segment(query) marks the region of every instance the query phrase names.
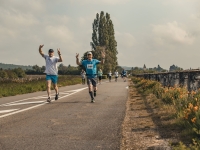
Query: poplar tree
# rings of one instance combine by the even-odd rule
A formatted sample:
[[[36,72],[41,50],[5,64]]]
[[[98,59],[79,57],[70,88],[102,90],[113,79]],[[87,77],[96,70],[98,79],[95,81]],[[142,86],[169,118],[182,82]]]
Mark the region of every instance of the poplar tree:
[[[117,43],[115,39],[114,25],[113,24],[111,19],[110,18],[110,14],[106,13],[106,15],[105,16],[103,11],[101,11],[100,15],[97,13],[93,23],[92,25],[93,29],[92,38],[92,42],[90,43],[92,48],[92,52],[94,56],[94,58],[101,59],[101,51],[104,50],[105,50],[106,54],[105,64],[102,66],[97,66],[102,68],[104,73],[106,74],[110,71],[114,72],[118,64],[117,59],[117,53],[118,55],[117,47]]]

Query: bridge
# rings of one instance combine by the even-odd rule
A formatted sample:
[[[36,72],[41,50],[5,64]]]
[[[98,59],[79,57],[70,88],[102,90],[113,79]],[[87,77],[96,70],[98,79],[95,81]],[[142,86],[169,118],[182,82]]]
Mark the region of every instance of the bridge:
[[[199,89],[200,87],[200,70],[186,70],[182,71],[168,72],[150,73],[145,73],[136,75],[137,77],[141,77],[145,79],[154,80],[159,82],[165,87],[181,86],[182,88],[183,86],[187,87],[188,91],[195,91]]]

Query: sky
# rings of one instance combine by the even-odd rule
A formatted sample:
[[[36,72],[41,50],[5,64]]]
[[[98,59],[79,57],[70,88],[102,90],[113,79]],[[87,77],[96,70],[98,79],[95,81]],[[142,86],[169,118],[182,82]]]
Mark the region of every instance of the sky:
[[[43,52],[47,54],[50,48],[55,49],[60,48],[63,59],[63,65],[69,65],[76,66],[75,59],[75,54],[78,53],[82,56],[84,52],[91,50],[90,43],[92,40],[92,24],[97,14],[104,10],[104,13],[109,13],[114,24],[115,36],[117,42],[118,58],[118,62],[120,66],[136,67],[143,67],[144,63],[149,68],[155,67],[159,64],[162,68],[167,69],[173,64],[186,69],[192,68],[194,69],[200,67],[200,8],[200,0],[55,0],[0,0],[0,63],[23,65],[37,65],[41,66],[45,65],[45,60],[38,54],[38,48],[40,44],[44,44]]]

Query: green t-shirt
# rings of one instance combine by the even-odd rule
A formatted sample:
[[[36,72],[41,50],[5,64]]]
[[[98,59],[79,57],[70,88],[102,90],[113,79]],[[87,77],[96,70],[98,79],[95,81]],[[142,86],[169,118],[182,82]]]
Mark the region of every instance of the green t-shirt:
[[[102,76],[103,74],[103,72],[102,71],[98,71],[98,76]]]

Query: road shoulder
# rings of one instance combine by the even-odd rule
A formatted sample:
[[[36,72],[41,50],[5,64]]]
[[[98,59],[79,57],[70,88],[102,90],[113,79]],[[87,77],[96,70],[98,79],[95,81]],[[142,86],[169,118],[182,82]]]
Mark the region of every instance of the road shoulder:
[[[121,150],[132,150],[130,149],[137,150],[141,150],[148,149],[146,150],[163,149],[167,150],[171,149],[169,146],[169,139],[167,139],[161,138],[160,134],[159,129],[156,124],[154,118],[155,113],[153,109],[150,107],[148,107],[147,101],[137,92],[132,83],[129,83],[129,96],[126,105],[126,113],[123,124],[122,125],[122,129]]]

